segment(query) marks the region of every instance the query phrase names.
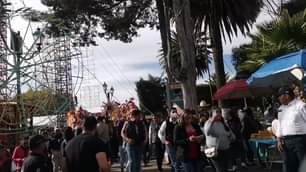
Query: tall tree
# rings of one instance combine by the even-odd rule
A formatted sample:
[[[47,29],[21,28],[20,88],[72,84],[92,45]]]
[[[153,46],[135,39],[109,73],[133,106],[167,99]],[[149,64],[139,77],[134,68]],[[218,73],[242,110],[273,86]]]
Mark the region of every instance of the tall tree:
[[[181,76],[179,79],[181,83],[182,90],[184,99],[184,108],[195,109],[197,105],[196,82],[196,58],[194,40],[193,32],[194,30],[194,24],[193,22],[190,7],[191,9],[190,0],[173,0],[172,2],[174,14],[175,25],[178,37],[181,54],[181,70],[180,72]]]
[[[196,64],[196,73],[197,77],[204,77],[204,75],[207,71],[208,70],[208,66],[211,62],[210,53],[207,43],[208,39],[203,33],[200,33],[201,35],[198,34],[194,36],[195,38],[195,42]],[[176,32],[172,32],[171,34],[170,43],[170,57],[172,65],[173,66],[171,70],[172,71],[172,75],[176,75],[175,78],[179,78],[179,71],[181,68],[181,50],[179,44],[178,36]],[[161,48],[159,56],[158,55],[160,64],[165,71],[167,67],[167,62],[164,60],[168,58],[164,56],[166,56],[163,48]]]
[[[215,87],[217,83],[217,76],[215,73],[211,75],[211,77],[206,80],[204,81],[208,83],[209,83]],[[227,72],[225,75],[226,79],[226,83],[230,82],[232,78],[231,77]]]
[[[306,1],[304,0],[292,0],[288,1],[283,4],[282,3],[281,9],[285,9],[288,10],[289,15],[291,15],[291,16],[305,10],[306,8]]]
[[[140,106],[142,110],[148,113],[164,113],[166,110],[165,105],[165,87],[162,85],[161,78],[152,76],[153,75],[149,75],[147,80],[146,80],[142,78],[138,81],[136,83],[136,89],[140,103]]]
[[[49,115],[60,114],[60,113],[68,111],[70,107],[70,103],[68,99],[63,95],[58,94],[49,89],[44,89],[46,90],[33,91],[35,90],[29,90],[21,95],[22,102],[26,105],[30,105],[34,106],[33,109],[32,114],[40,116]]]
[[[153,28],[157,23],[157,12],[153,5],[153,0],[85,0],[41,0],[42,3],[50,8],[50,12],[45,18],[50,24],[49,31],[55,34],[63,31],[71,33],[79,34],[82,39],[86,41],[98,36],[107,39],[113,39],[125,42],[131,42],[133,37],[138,35],[138,29],[148,27]]]
[[[255,71],[264,64],[280,56],[296,51],[300,49],[306,48],[306,30],[305,26],[306,20],[306,10],[297,14],[290,16],[289,12],[286,9],[279,18],[271,22],[263,24],[258,26],[258,33],[250,35],[252,42],[249,44],[243,45],[238,48],[233,49],[233,55],[234,63],[238,71],[244,71],[248,73],[251,73]]]
[[[156,0],[156,4],[157,8],[159,23],[159,28],[161,37],[162,49],[162,53],[163,53],[161,57],[163,62],[164,62],[163,65],[164,69],[166,72],[168,80],[169,83],[173,82],[174,79],[173,78],[171,75],[170,68],[171,44],[170,39],[171,41],[171,30],[170,26],[171,4],[170,0]]]
[[[202,28],[209,31],[212,44],[212,48],[215,67],[217,78],[217,88],[219,88],[225,84],[225,76],[223,60],[222,36],[225,41],[227,34],[227,36],[231,42],[233,35],[237,35],[239,29],[242,34],[246,34],[249,30],[252,25],[256,20],[262,6],[262,0],[252,0],[248,1],[242,0],[204,0],[202,1],[193,1],[197,7],[193,14],[195,17],[196,30],[202,30]]]
[[[195,89],[196,81],[195,59],[196,57],[193,33],[195,29],[201,32],[203,27],[205,31],[209,30],[212,38],[215,66],[218,77],[218,87],[222,86],[225,82],[222,46],[222,37],[227,33],[230,38],[240,30],[243,33],[247,32],[250,26],[255,20],[262,4],[260,0],[252,0],[247,2],[244,0],[170,0],[163,0],[162,3],[156,3],[160,9],[159,18],[165,20],[164,24],[168,23],[169,18],[164,18],[168,13],[161,14],[167,9],[173,11],[172,19],[175,23],[175,27],[179,38],[179,45],[181,49],[181,62],[180,79],[184,97],[185,107],[194,109],[196,106],[196,93]],[[154,8],[152,0],[111,0],[107,1],[93,0],[84,1],[82,0],[67,0],[63,1],[55,0],[43,0],[45,4],[51,7],[54,13],[55,18],[60,18],[64,20],[59,22],[57,20],[53,26],[62,25],[84,36],[85,40],[89,37],[98,35],[108,39],[118,39],[126,42],[130,42],[133,36],[137,36],[137,29],[149,26],[153,26],[157,24],[157,20],[156,9]],[[162,32],[163,44],[164,49],[169,49],[169,33],[169,28]],[[90,30],[96,26],[102,28],[100,34],[96,29]],[[159,26],[167,28],[168,24]],[[169,50],[167,53],[169,59]],[[171,64],[168,59],[167,63]]]

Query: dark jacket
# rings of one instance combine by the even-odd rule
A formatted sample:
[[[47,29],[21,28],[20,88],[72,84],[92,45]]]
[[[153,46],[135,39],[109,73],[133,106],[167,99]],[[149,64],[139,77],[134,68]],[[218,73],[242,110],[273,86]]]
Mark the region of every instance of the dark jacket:
[[[238,141],[242,140],[242,134],[241,129],[242,131],[242,126],[239,118],[233,117],[235,118],[230,119],[228,122],[228,124],[230,128],[235,135],[236,139],[236,141]]]
[[[243,137],[246,139],[250,139],[251,135],[251,134],[256,133],[260,130],[261,130],[262,127],[260,123],[255,119],[251,118],[247,116],[243,119],[244,127],[242,133]]]
[[[26,159],[23,165],[24,172],[52,172],[53,170],[52,162],[46,157],[37,154],[31,153],[32,154],[28,157]]]
[[[180,125],[177,125],[174,130],[174,141],[178,155],[179,156],[178,154],[182,154],[184,156],[180,157],[176,157],[179,159],[183,161],[187,161],[188,159],[189,143],[190,143],[185,127]],[[199,126],[200,125],[194,124],[193,123],[192,127],[196,130],[197,136],[203,135],[203,134]],[[182,149],[183,152],[182,153],[178,153],[179,149]],[[198,144],[198,150],[200,153],[200,144]]]
[[[172,143],[173,144],[174,144],[174,140],[172,139],[174,139],[174,135],[173,132],[174,134],[174,129],[176,125],[173,123],[169,121],[171,120],[167,119],[166,122],[166,130],[165,137],[166,141],[168,141]]]
[[[139,121],[135,122],[137,121],[129,121],[126,128],[126,133],[127,137],[134,140],[136,145],[140,145],[145,141],[146,137],[146,132],[144,123]]]

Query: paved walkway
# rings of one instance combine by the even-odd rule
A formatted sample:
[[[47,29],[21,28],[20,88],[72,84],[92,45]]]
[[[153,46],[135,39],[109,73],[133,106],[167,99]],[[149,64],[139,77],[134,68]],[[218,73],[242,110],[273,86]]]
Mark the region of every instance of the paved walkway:
[[[250,167],[247,169],[241,169],[237,171],[240,172],[279,172],[283,171],[280,169],[282,169],[280,164],[276,164],[274,165],[273,165],[271,170],[269,169],[264,168],[259,166],[254,166]],[[141,167],[143,168],[143,172],[157,172],[157,169],[155,161],[151,161],[146,167]],[[120,169],[118,164],[114,164],[111,171],[114,172],[120,172]],[[170,172],[170,167],[168,165],[164,165],[163,168],[164,168],[164,172]],[[214,172],[212,168],[208,167],[204,169],[204,172]]]

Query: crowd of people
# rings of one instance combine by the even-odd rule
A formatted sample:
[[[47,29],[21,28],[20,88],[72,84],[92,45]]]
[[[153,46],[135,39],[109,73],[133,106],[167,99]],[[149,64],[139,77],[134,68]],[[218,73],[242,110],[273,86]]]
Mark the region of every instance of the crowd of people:
[[[155,114],[149,119],[140,111],[135,107],[129,111],[128,116],[121,116],[114,122],[107,116],[89,116],[84,119],[82,128],[74,128],[56,129],[51,133],[46,131],[30,137],[23,137],[15,148],[12,155],[0,146],[0,168],[1,172],[6,170],[18,172],[85,172],[109,172],[113,163],[120,164],[121,171],[136,172],[142,172],[142,163],[145,167],[154,158],[159,172],[163,170],[165,165],[171,165],[171,172],[203,172],[208,165],[217,172],[237,171],[239,167],[246,169],[254,165],[255,156],[250,144],[251,135],[265,128],[257,119],[250,108],[240,109],[223,109],[216,107],[199,112],[190,109],[180,110],[172,107],[167,115]],[[280,105],[272,123],[272,130],[278,141],[277,147],[281,153],[284,163],[283,172],[298,172],[303,160],[306,150],[306,104],[294,96],[293,89],[283,88],[279,92],[279,99]],[[166,158],[169,164],[164,163]]]

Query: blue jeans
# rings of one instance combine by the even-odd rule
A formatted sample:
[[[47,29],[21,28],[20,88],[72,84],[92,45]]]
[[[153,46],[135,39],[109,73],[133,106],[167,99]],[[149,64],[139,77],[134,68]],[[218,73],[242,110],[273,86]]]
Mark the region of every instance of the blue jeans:
[[[128,166],[129,172],[141,172],[141,165],[142,153],[142,149],[140,145],[129,145],[128,143],[127,148],[128,164]]]
[[[128,164],[127,159],[127,155],[126,148],[125,144],[122,145],[120,145],[119,148],[119,150],[120,164],[121,172],[125,171],[124,170],[126,165],[127,166]]]
[[[183,162],[184,171],[185,170],[187,172],[201,172],[201,164],[199,160],[189,160],[191,161]]]
[[[176,151],[174,146],[170,145],[166,145],[166,150],[170,158],[171,162],[171,172],[179,172],[179,164],[180,164],[177,160],[176,155]]]

